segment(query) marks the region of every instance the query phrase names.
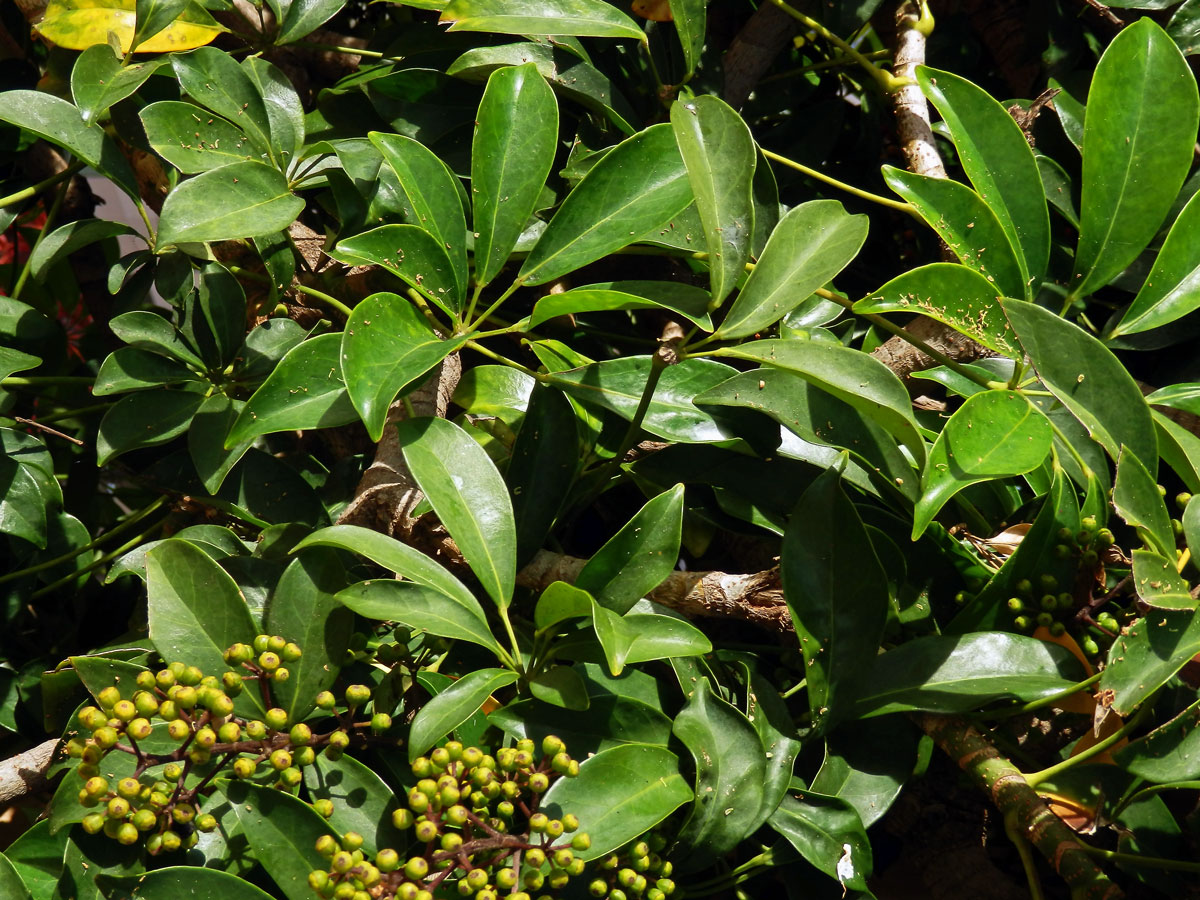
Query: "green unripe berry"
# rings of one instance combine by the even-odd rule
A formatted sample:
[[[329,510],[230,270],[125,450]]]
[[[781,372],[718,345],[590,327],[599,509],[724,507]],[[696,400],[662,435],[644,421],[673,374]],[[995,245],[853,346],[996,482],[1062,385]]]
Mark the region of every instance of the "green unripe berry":
[[[580,766],[578,761],[573,759],[571,762],[569,767],[563,775],[569,778],[574,778],[578,776],[580,771]]]
[[[575,876],[582,874],[586,867],[585,861],[579,858],[575,858],[564,870],[568,875]]]
[[[1096,539],[1097,544],[1102,548],[1106,548],[1115,543],[1115,537],[1111,531],[1106,528],[1102,528],[1097,532]]]
[[[558,868],[564,869],[571,864],[574,859],[574,853],[568,848],[563,848],[555,852],[553,856],[553,865]]]
[[[270,765],[277,771],[282,771],[292,766],[292,756],[290,752],[281,748],[270,754],[269,761]]]
[[[253,776],[257,768],[257,764],[254,759],[247,757],[240,757],[233,762],[233,771],[236,777],[240,779],[247,779]]]
[[[571,757],[565,752],[559,752],[552,757],[551,766],[554,771],[563,774],[570,768]]]
[[[1050,633],[1055,636],[1060,636],[1064,634],[1066,630],[1065,624],[1058,621],[1056,621],[1049,626]]]
[[[549,788],[549,779],[547,774],[542,772],[535,772],[529,776],[528,783],[529,790],[535,793],[541,793],[545,791]]]
[[[543,833],[546,829],[549,819],[547,815],[539,812],[532,815],[529,819],[529,828],[532,833]]]
[[[542,849],[536,847],[527,851],[525,855],[525,860],[528,865],[535,869],[539,868],[545,863],[546,857]]]
[[[667,878],[661,878],[655,882],[655,887],[665,895],[670,896],[675,890],[675,883]]]
[[[468,811],[464,806],[455,804],[449,807],[443,814],[446,821],[452,825],[461,826],[467,822],[468,818]]]
[[[1052,551],[1055,558],[1060,559],[1068,559],[1074,552],[1072,548],[1066,544],[1060,544],[1055,544]]]
[[[280,731],[286,728],[288,723],[288,715],[285,710],[278,708],[273,708],[266,711],[263,722],[270,729],[276,731]]]
[[[531,890],[537,890],[541,889],[545,882],[545,878],[544,874],[536,869],[525,872],[522,878],[523,885]]]
[[[607,896],[609,892],[608,884],[602,879],[595,879],[588,885],[588,893],[595,898],[603,898]]]
[[[552,839],[556,839],[564,833],[564,826],[562,820],[552,819],[546,825],[545,834]]]
[[[357,684],[348,686],[345,692],[345,698],[348,705],[353,708],[360,706],[369,701],[371,694],[371,690],[368,685]]]
[[[115,686],[108,686],[101,690],[96,696],[97,701],[104,710],[112,710],[117,702],[122,699],[120,692]]]
[[[519,749],[514,757],[514,765],[519,769],[526,769],[532,766],[534,762],[532,751],[530,750]]]
[[[126,777],[121,779],[117,782],[116,789],[117,795],[131,801],[141,793],[142,786],[138,779],[131,777]]]
[[[122,797],[113,797],[108,802],[106,808],[106,815],[111,819],[119,819],[123,820],[130,812],[130,804],[128,800]]]
[[[272,635],[268,637],[267,650],[272,652],[279,653],[283,650],[287,643],[286,639],[278,635]]]
[[[411,764],[411,770],[414,775],[420,779],[428,778],[432,775],[434,771],[431,763],[428,757],[420,756]]]
[[[399,868],[400,862],[398,854],[394,849],[388,848],[384,848],[377,853],[375,860],[375,866],[382,872],[389,873]]]
[[[160,703],[157,713],[160,718],[164,721],[170,722],[180,718],[180,711],[176,704],[173,700],[165,700]]]
[[[202,814],[195,820],[195,827],[201,832],[208,833],[214,831],[218,824],[217,819],[212,814]]]
[[[580,823],[577,817],[574,814],[568,813],[563,815],[562,820],[561,819],[565,832],[572,833],[578,830]]]
[[[117,701],[112,707],[112,716],[116,719],[122,722],[126,722],[130,721],[137,716],[138,712],[136,707],[132,701],[123,699]]]
[[[1027,578],[1021,578],[1016,584],[1015,588],[1018,593],[1027,596],[1031,594],[1033,590],[1033,583]]]
[[[140,834],[138,830],[132,823],[126,822],[121,825],[117,830],[115,836],[117,841],[123,845],[130,846],[134,844],[139,840]]]
[[[172,811],[172,819],[178,824],[184,825],[192,822],[196,815],[197,811],[195,807],[190,804],[181,804],[174,807]]]
[[[1039,582],[1043,591],[1049,592],[1057,590],[1058,584],[1057,578],[1054,575],[1046,573],[1039,576]]]
[[[199,729],[196,733],[193,743],[194,746],[204,749],[211,749],[217,743],[217,737],[216,732],[210,727],[206,726]]]
[[[316,751],[310,746],[305,746],[294,749],[293,756],[294,765],[301,767],[312,765],[315,761]]]
[[[272,672],[278,669],[282,663],[278,654],[267,650],[258,656],[258,664],[260,668],[267,672]]]
[[[322,856],[326,858],[331,858],[338,849],[337,841],[332,835],[324,834],[319,837],[315,843],[315,850]]]
[[[509,890],[515,886],[518,880],[516,871],[511,868],[501,868],[495,872],[495,882],[498,889],[505,890]]]
[[[109,749],[117,744],[119,739],[119,735],[115,728],[107,725],[96,730],[93,734],[93,740],[97,746],[105,750]]]
[[[183,686],[177,686],[174,690],[173,700],[180,709],[189,710],[193,709],[199,701],[199,694],[193,686]]]
[[[639,857],[631,860],[631,866],[636,872],[643,873],[650,869],[650,857]]]
[[[334,900],[354,900],[356,890],[351,882],[343,881],[338,884],[334,891],[333,896]]]
[[[84,817],[81,824],[87,834],[97,834],[103,829],[106,820],[104,816],[98,813],[93,813]]]
[[[1045,611],[1054,611],[1057,607],[1057,597],[1052,594],[1044,594],[1040,600],[1040,608]]]
[[[458,803],[461,798],[461,793],[457,787],[447,785],[440,790],[437,795],[443,806],[450,806]]]
[[[357,832],[350,831],[342,834],[341,844],[344,849],[352,852],[358,850],[363,846],[364,840],[363,836]]]
[[[260,720],[249,720],[245,726],[245,732],[247,737],[252,740],[261,740],[265,738],[267,733],[267,728],[264,722]]]
[[[299,768],[293,766],[284,769],[280,774],[280,780],[287,788],[294,788],[299,786],[303,780],[303,775]]]
[[[506,800],[498,802],[496,809],[497,814],[505,818],[511,818],[514,812],[514,806],[510,801]]]
[[[617,874],[617,880],[620,885],[627,888],[631,888],[637,877],[637,872],[631,868],[627,867],[621,869]]]
[[[221,718],[226,717],[232,714],[234,709],[234,703],[233,699],[222,691],[213,691],[209,696],[205,705],[214,717]]]
[[[230,721],[221,725],[217,732],[220,743],[235,743],[240,740],[242,731],[241,726],[236,722]]]
[[[188,686],[195,686],[201,684],[204,677],[202,670],[195,666],[186,666],[182,673],[178,674],[178,681],[182,684]]]
[[[108,793],[109,789],[109,783],[105,778],[98,776],[87,779],[83,789],[86,794],[91,797],[99,797]]]
[[[320,798],[313,801],[311,805],[316,812],[324,818],[329,818],[335,810],[332,800],[325,798]]]
[[[1013,622],[1014,628],[1020,631],[1030,631],[1033,627],[1033,620],[1028,616],[1022,615],[1016,617]]]
[[[588,850],[591,846],[590,836],[586,833],[578,833],[573,836],[571,843],[571,848],[578,852],[583,852]]]
[[[373,715],[369,726],[374,734],[381,734],[391,728],[392,724],[392,720],[391,716],[385,713],[377,713]]]
[[[308,874],[308,885],[315,891],[322,892],[329,883],[329,878],[328,873],[322,870],[314,870]]]
[[[432,842],[438,835],[438,827],[433,821],[426,819],[422,819],[416,823],[414,833],[417,840],[421,842]]]
[[[321,709],[327,711],[334,709],[337,703],[335,695],[331,692],[327,690],[321,692],[316,696],[315,701],[316,706]]]
[[[463,879],[471,890],[476,891],[483,889],[489,883],[488,871],[480,868],[470,870]]]
[[[255,637],[252,643],[252,649],[255,654],[259,654],[268,650],[269,646],[270,636],[264,634],[260,634]]]
[[[138,691],[134,696],[133,703],[137,715],[148,718],[158,712],[160,705],[155,695],[147,691]]]
[[[179,849],[182,843],[180,836],[175,832],[171,830],[167,830],[162,833],[161,838],[161,849],[165,852],[173,852]]]
[[[569,881],[569,875],[564,871],[556,871],[551,874],[547,880],[548,887],[553,890],[559,890],[566,886]]]
[[[131,822],[138,831],[147,831],[155,827],[157,823],[157,816],[151,809],[143,808],[136,811],[131,818]]]
[[[1039,626],[1049,628],[1054,621],[1053,615],[1047,611],[1037,614],[1036,621]]]
[[[306,724],[300,722],[293,726],[289,732],[289,741],[294,746],[304,746],[310,743],[312,739],[312,733],[310,727]]]
[[[302,656],[302,650],[297,644],[289,642],[277,651],[284,662],[294,662],[299,660]]]
[[[461,833],[452,831],[442,834],[440,841],[440,849],[449,853],[455,853],[464,841]]]
[[[350,852],[342,850],[334,853],[330,860],[331,870],[343,874],[347,872],[354,866],[355,862]]]
[[[424,857],[412,857],[405,862],[404,869],[404,873],[407,878],[413,881],[421,881],[428,875],[429,869],[429,865],[427,861]]]
[[[399,808],[394,811],[392,815],[392,822],[395,828],[400,830],[404,830],[412,826],[414,821],[414,817],[411,810],[403,808]]]
[[[420,791],[414,790],[409,793],[407,801],[411,811],[418,814],[427,811],[430,805],[430,800],[427,794]]]
[[[108,717],[103,711],[94,706],[86,706],[80,710],[78,717],[81,725],[88,730],[93,732],[98,729],[107,725]]]
[[[1091,656],[1096,656],[1099,652],[1099,647],[1094,638],[1086,634],[1080,642],[1081,648],[1086,655]]]

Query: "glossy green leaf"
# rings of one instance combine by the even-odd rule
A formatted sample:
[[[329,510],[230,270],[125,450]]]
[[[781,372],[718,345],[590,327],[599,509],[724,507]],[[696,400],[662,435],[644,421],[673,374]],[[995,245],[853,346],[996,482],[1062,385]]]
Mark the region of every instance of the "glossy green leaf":
[[[365,617],[382,621],[393,621],[443,637],[474,643],[500,654],[500,648],[476,600],[466,605],[435,589],[419,584],[388,580],[369,580],[352,585],[336,594],[338,601]]]
[[[1114,758],[1123,769],[1155,783],[1200,779],[1200,701],[1190,706],[1173,719],[1161,725],[1140,739],[1130,743],[1114,753]]]
[[[1099,684],[1100,691],[1113,691],[1112,709],[1121,716],[1128,716],[1145,700],[1156,692],[1200,651],[1200,612],[1193,610],[1152,609],[1121,632],[1109,650],[1108,662]]]
[[[511,501],[502,478],[482,447],[460,428],[447,420],[435,418],[417,418],[403,420],[398,426],[405,460],[416,481],[485,590],[499,607],[506,608],[511,601],[516,571],[516,538]]]
[[[570,710],[583,711],[589,708],[590,702],[585,683],[577,671],[567,666],[559,665],[544,670],[529,681],[529,691],[536,698],[548,704]]]
[[[1132,575],[1138,596],[1150,606],[1155,608],[1177,610],[1195,610],[1198,602],[1191,596],[1189,583],[1178,571],[1175,565],[1166,558],[1150,550],[1134,550]]]
[[[854,312],[861,314],[896,312],[915,312],[944,323],[993,351],[1011,358],[1019,354],[1014,334],[997,299],[1000,295],[995,286],[971,267],[950,263],[934,263],[913,269],[896,277],[854,305]]]
[[[576,476],[580,463],[580,444],[574,411],[564,394],[552,388],[539,386],[531,395],[527,410],[512,447],[512,452],[505,475],[510,492],[516,529],[518,566],[524,564],[541,548]]]
[[[444,340],[436,334],[425,317],[412,302],[396,294],[384,292],[374,294],[360,301],[353,310],[342,335],[341,348],[341,368],[348,393],[362,419],[372,440],[378,442],[383,433],[390,405],[407,385],[411,389],[419,386],[428,372],[465,343],[468,337],[462,336]]]
[[[385,225],[341,241],[329,255],[348,265],[378,265],[400,278],[452,317],[459,309],[463,295],[452,264],[443,244],[424,228],[409,224]]]
[[[17,870],[4,854],[0,852],[0,893],[12,900],[32,900],[32,895],[21,878]]]
[[[542,702],[525,700],[510,704],[491,713],[488,718],[491,723],[518,737],[527,737],[538,741],[551,734],[558,736],[566,742],[568,750],[575,758],[585,758],[589,754],[625,744],[653,744],[665,748],[671,736],[671,720],[654,706],[632,697],[597,694],[594,683],[588,680],[590,704],[585,711],[569,710]],[[639,673],[632,669],[626,671],[622,678]]]
[[[1109,337],[1146,331],[1172,322],[1200,307],[1200,193],[1189,201],[1173,224],[1145,282],[1118,325],[1110,332]]]
[[[137,310],[117,316],[111,320],[110,327],[115,335],[131,347],[162,353],[187,364],[199,371],[205,370],[205,365],[193,348],[186,343],[176,328],[160,314],[144,310]]]
[[[1159,411],[1152,408],[1152,415],[1155,423],[1160,457],[1179,477],[1189,492],[1200,492],[1200,438]]]
[[[88,122],[94,121],[112,105],[134,94],[157,69],[169,61],[165,58],[150,58],[122,67],[122,61],[107,43],[97,43],[85,49],[76,60],[71,72],[71,87],[72,97],[84,120]]]
[[[1170,521],[1170,513],[1153,477],[1137,457],[1128,452],[1128,448],[1123,448],[1118,460],[1117,475],[1113,490],[1113,505],[1128,524],[1136,529],[1139,537],[1149,547],[1165,558],[1174,557],[1175,540]]]
[[[517,674],[506,669],[486,668],[475,670],[463,676],[445,690],[435,696],[422,707],[412,721],[408,745],[408,758],[410,762],[427,752],[444,737],[478,711],[493,692],[516,681]]]
[[[398,178],[402,197],[401,204],[406,222],[427,231],[445,251],[454,276],[456,304],[461,302],[467,288],[466,240],[467,233],[463,202],[456,177],[439,157],[419,142],[403,135],[370,132],[368,136]]]
[[[137,449],[162,444],[180,435],[188,428],[204,399],[202,394],[190,391],[158,391],[150,393],[130,395],[121,399],[107,410],[100,424],[96,441],[97,463],[102,466],[121,454]]]
[[[862,823],[853,807],[843,799],[821,795],[811,791],[788,793],[768,821],[811,864],[840,883],[843,890],[867,891],[867,878],[872,874],[873,862],[871,846]]]
[[[597,604],[593,597],[591,611],[592,626],[603,653],[609,672],[613,677],[619,676],[624,669],[627,657],[635,639],[634,633],[619,614]]]
[[[131,45],[140,48],[144,42],[161,32],[178,19],[192,0],[135,0],[136,24]]]
[[[634,21],[604,0],[451,0],[442,10],[439,23],[450,23],[449,31],[477,31],[507,34],[544,34],[636,39],[645,42],[647,38]]]
[[[60,830],[55,834],[50,832],[50,821],[43,819],[15,839],[5,850],[5,857],[37,900],[52,896],[60,876],[66,843],[68,839],[68,830]]]
[[[790,312],[817,289],[825,285],[856,256],[867,236],[868,218],[864,215],[849,215],[839,201],[817,200],[801,204],[788,212],[773,231],[753,271],[716,332],[715,338],[728,339],[749,336],[765,329]]]
[[[41,364],[42,360],[38,357],[16,350],[0,346],[0,380],[6,378],[15,373],[35,368]]]
[[[93,389],[94,396],[104,396],[172,384],[176,384],[195,379],[196,375],[182,364],[164,356],[134,347],[121,347],[106,357],[96,377]]]
[[[964,265],[975,270],[995,286],[998,293],[1004,296],[1026,298],[1030,293],[1023,265],[996,215],[978,194],[967,186],[949,179],[916,174],[886,166],[883,170],[884,179],[895,192],[912,204]]]
[[[347,5],[347,0],[280,0],[280,6],[283,13],[278,34],[275,39],[275,45],[281,45],[291,43],[313,32]]]
[[[922,480],[922,493],[914,511],[912,538],[917,539],[949,499],[972,484],[1024,474],[1039,466],[1051,450],[1052,430],[1049,420],[1020,393],[1002,390],[989,390],[973,395],[947,421],[929,453]]]
[[[664,581],[674,569],[678,558],[681,535],[684,495],[684,485],[678,484],[647,502],[588,562],[576,578],[576,587],[590,593],[601,606],[622,616],[639,600]]]
[[[232,428],[245,403],[233,400],[222,394],[215,394],[206,399],[196,411],[188,432],[189,455],[202,482],[209,493],[216,494],[220,489],[226,477],[253,444],[254,438],[247,437],[228,450],[223,446],[225,438]]]
[[[248,842],[250,849],[287,900],[309,900],[313,892],[308,883],[308,875],[312,870],[323,868],[328,862],[314,849],[317,839],[332,832],[330,826],[311,806],[288,793],[270,787],[233,781],[226,790],[237,821]]]
[[[1194,495],[1186,505],[1181,518],[1187,546],[1194,558],[1200,550],[1200,502]]]
[[[937,69],[918,67],[917,78],[923,92],[935,105],[951,133],[960,164],[980,196],[996,215],[1010,242],[1023,259],[1026,277],[1032,280],[1034,289],[1046,271],[1050,248],[1049,216],[1040,176],[1032,151],[1019,126],[1007,110],[988,93],[960,76]]]
[[[167,660],[185,660],[210,674],[225,672],[224,651],[234,643],[251,641],[258,630],[237,584],[211,557],[187,541],[170,539],[147,553],[147,584],[149,637],[160,656]],[[259,704],[251,691],[239,696],[253,708]]]
[[[370,851],[388,847],[403,847],[405,838],[392,825],[391,814],[397,803],[393,787],[384,781],[374,769],[350,755],[344,755],[335,761],[330,760],[322,754],[318,754],[314,765],[304,768],[305,786],[313,799],[328,799],[333,801],[334,811],[328,820],[330,827],[340,834],[353,831],[363,836],[365,849]]]
[[[475,279],[477,286],[489,283],[503,267],[535,209],[554,160],[558,135],[558,106],[553,93],[534,63],[497,69],[489,78],[478,112],[472,146],[471,194],[473,201]]]
[[[737,371],[730,367],[707,359],[691,358],[664,369],[642,422],[643,429],[666,440],[693,443],[707,443],[733,439],[740,436],[732,424],[698,408],[693,401],[696,396],[726,380]],[[610,410],[628,421],[636,414],[650,371],[652,359],[646,355],[609,360],[555,373],[548,381],[581,402]]]
[[[312,546],[336,547],[359,554],[403,577],[446,595],[461,607],[478,609],[478,618],[483,619],[482,610],[467,587],[437,562],[415,548],[387,535],[357,525],[335,525],[314,532],[302,540],[292,549],[293,553]]]
[[[692,792],[678,771],[678,758],[668,750],[647,744],[627,744],[605,750],[581,762],[578,777],[558,779],[543,797],[540,809],[555,818],[569,812],[577,816],[591,839],[591,846],[587,851],[577,852],[575,857],[590,860],[603,856],[650,829],[680,806],[692,799]]]
[[[1154,476],[1158,455],[1152,417],[1141,392],[1123,364],[1102,344],[1077,326],[1036,305],[1005,299],[1003,306],[1009,321],[1043,384],[1087,429],[1089,433],[1115,461],[1123,445],[1128,447]]]
[[[85,121],[81,111],[66,101],[47,93],[27,90],[11,90],[5,92],[3,105],[0,109],[0,119],[39,136],[51,143],[64,148],[110,179],[132,197],[139,197],[137,183],[132,170],[113,139],[93,121]]]
[[[264,434],[290,430],[332,427],[346,424],[358,418],[342,380],[340,362],[341,335],[334,333],[309,339],[291,349],[247,402],[225,441],[226,447],[232,447],[249,438]]]
[[[189,53],[174,55],[171,60],[172,66],[182,88],[193,100],[223,117],[245,131],[250,140],[265,159],[278,164],[277,149],[272,143],[269,118],[263,96],[247,73],[232,56],[221,50],[211,47],[201,47]],[[257,232],[265,235],[269,230]]]
[[[1042,180],[1044,192],[1049,203],[1054,206],[1068,223],[1078,231],[1079,219],[1075,203],[1075,195],[1070,177],[1060,164],[1051,158],[1041,154],[1036,154],[1036,160]]]
[[[1193,55],[1200,51],[1200,4],[1193,0],[1184,0],[1174,12],[1167,24],[1166,30],[1185,55]]]
[[[1040,699],[1066,689],[1084,677],[1077,660],[1064,648],[1025,636],[1001,632],[981,632],[956,635],[938,635],[916,638],[875,658],[865,674],[870,687],[858,699],[856,714],[861,718],[893,712],[919,710],[941,713],[956,713],[979,709],[996,699],[1009,698],[1025,701]]]
[[[284,230],[294,221],[304,207],[304,201],[291,193],[286,178],[277,170],[256,160],[234,163],[204,172],[183,182],[169,194],[163,204],[158,231],[159,248],[174,243],[194,243],[256,237]]]
[[[918,759],[918,733],[912,723],[902,716],[888,716],[843,724],[827,740],[824,760],[810,785],[813,791],[846,800],[857,812],[864,826],[869,827],[884,815],[912,775]]]
[[[691,78],[700,59],[705,40],[706,30],[706,0],[668,0],[668,5],[678,38],[683,52],[684,62],[685,80]]]
[[[924,463],[925,445],[918,433],[908,393],[896,375],[881,362],[859,351],[836,344],[813,341],[781,340],[759,340],[717,350],[716,355],[748,360],[764,365],[773,366],[798,375],[857,409],[900,440],[909,450],[918,463]]]
[[[273,697],[278,705],[288,711],[292,721],[299,721],[311,711],[316,694],[332,686],[342,665],[354,626],[354,616],[336,600],[335,595],[346,585],[347,575],[338,557],[329,549],[312,549],[291,561],[273,589],[267,604],[264,623],[267,633],[285,636],[302,648],[303,654],[299,660],[289,663],[290,679],[273,685]]]
[[[709,294],[698,287],[682,283],[649,281],[619,281],[588,285],[545,296],[538,300],[530,317],[529,328],[533,329],[554,317],[588,312],[659,308],[676,312],[706,331],[713,330],[708,310]]]
[[[156,870],[148,873],[122,877],[98,875],[98,884],[107,900],[180,900],[183,896],[200,900],[271,900],[270,895],[247,881],[233,874],[210,868],[181,865]]]
[[[1190,168],[1200,112],[1196,81],[1178,47],[1154,21],[1144,17],[1121,31],[1109,45],[1096,68],[1088,98],[1084,131],[1080,235],[1072,283],[1072,295],[1088,294],[1108,283],[1137,257],[1157,232]]]
[[[258,155],[243,131],[220,117],[193,104],[177,101],[160,101],[146,106],[140,113],[147,141],[156,152],[184,174],[195,174],[237,162],[255,159]]]
[[[716,96],[707,95],[688,100],[675,101],[670,110],[671,125],[691,183],[708,250],[710,286],[714,305],[723,301],[742,275],[751,251],[754,215],[751,186],[757,160],[756,147],[748,127],[739,114]],[[691,38],[680,30],[686,53],[693,49]],[[703,3],[698,3],[699,19],[703,24]],[[676,25],[681,28],[686,24],[676,20]],[[696,12],[682,3],[689,12]]]
[[[542,591],[535,607],[534,622],[538,630],[542,631],[569,619],[590,616],[592,611],[592,597],[587,591],[563,581],[554,581]]]
[[[889,605],[887,579],[857,511],[841,487],[838,471],[829,468],[805,491],[792,514],[782,543],[781,574],[785,597],[806,663],[807,690],[816,721],[829,724],[846,717],[858,694],[868,686],[864,661],[875,657],[883,632]]]
[[[136,235],[136,231],[128,225],[96,219],[84,219],[69,223],[43,235],[41,242],[34,247],[28,258],[31,276],[38,281],[44,279],[54,265],[78,249],[117,235]]]
[[[39,549],[44,549],[47,545],[47,499],[43,494],[37,477],[31,467],[22,465],[13,460],[5,458],[0,460],[0,533],[24,539]]]
[[[592,607],[593,626],[602,646],[612,677],[619,676],[626,665],[677,657],[698,656],[711,652],[712,644],[704,633],[683,619],[661,614],[632,614],[621,616],[597,604]]]
[[[695,761],[696,775],[693,806],[676,838],[687,851],[674,862],[680,871],[687,872],[709,867],[713,859],[729,852],[748,836],[757,819],[764,792],[766,760],[758,734],[754,727],[740,711],[715,695],[707,678],[701,678],[690,693],[690,699],[674,720],[672,732],[690,751]]]
[[[518,277],[525,284],[542,284],[627,246],[639,236],[663,225],[693,201],[691,186],[670,125],[663,123],[637,133],[608,152],[567,196],[524,262]]]
[[[877,472],[887,485],[914,503],[919,495],[919,479],[893,436],[853,407],[796,374],[780,369],[765,367],[737,375],[696,397],[696,402],[705,406],[715,404],[744,407],[761,410],[807,442],[846,449],[869,470]]]

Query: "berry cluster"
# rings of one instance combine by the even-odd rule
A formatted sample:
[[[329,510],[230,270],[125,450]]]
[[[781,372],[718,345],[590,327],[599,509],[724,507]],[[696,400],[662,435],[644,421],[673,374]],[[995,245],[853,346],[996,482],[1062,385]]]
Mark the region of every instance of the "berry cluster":
[[[595,867],[596,876],[588,885],[589,896],[611,900],[664,900],[675,892],[675,883],[670,879],[672,864],[658,855],[667,842],[658,833],[651,833],[646,840],[639,840],[599,861]]]
[[[483,900],[531,900],[532,892],[540,898],[551,898],[586,869],[584,861],[575,855],[590,848],[589,835],[578,831],[580,823],[571,813],[554,820],[538,809],[541,798],[556,778],[576,776],[580,765],[567,754],[562,740],[551,735],[543,740],[541,760],[536,759],[534,741],[525,739],[492,755],[452,740],[412,763],[413,774],[419,779],[392,818],[397,828],[411,831],[421,850],[405,859],[390,847],[379,851],[372,862],[361,851],[362,837],[350,832],[339,841],[328,835],[318,840],[317,849],[329,862],[328,868],[312,872],[308,882],[321,896],[340,900],[433,900],[453,884],[460,896]]]
[[[139,673],[133,698],[125,699],[114,685],[103,689],[96,697],[99,705],[81,708],[77,719],[90,736],[74,736],[66,745],[67,756],[79,760],[77,771],[85,782],[77,797],[81,805],[93,810],[81,822],[88,833],[104,833],[127,846],[145,837],[150,854],[194,846],[198,831],[212,831],[217,819],[200,811],[200,802],[215,775],[227,767],[237,779],[249,779],[265,771],[278,788],[295,788],[303,781],[302,768],[312,764],[319,749],[334,760],[354,742],[365,743],[367,730],[378,735],[392,726],[390,716],[378,712],[368,721],[356,723],[354,713],[371,698],[370,688],[353,684],[345,691],[346,709],[339,713],[335,696],[326,690],[316,697],[317,706],[338,718],[335,729],[318,735],[305,722],[292,723],[286,710],[271,706],[269,685],[289,677],[284,663],[300,659],[300,648],[278,636],[258,635],[251,645],[236,643],[223,654],[227,664],[241,667],[245,674],[228,670],[219,678],[179,662]],[[129,754],[137,760],[133,773],[112,784],[99,773],[101,760],[113,750]],[[266,711],[261,720],[234,715],[235,701],[249,682],[257,682]],[[162,730],[176,746],[170,752],[150,753],[143,744]]]

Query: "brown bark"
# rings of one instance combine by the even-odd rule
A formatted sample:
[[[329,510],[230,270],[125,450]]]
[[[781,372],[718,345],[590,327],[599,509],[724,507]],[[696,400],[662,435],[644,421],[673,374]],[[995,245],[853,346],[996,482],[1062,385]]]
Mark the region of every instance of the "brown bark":
[[[778,7],[765,2],[754,13],[731,43],[724,57],[724,85],[721,97],[734,108],[739,110],[781,51],[787,46],[796,30],[796,22]]]
[[[0,760],[0,806],[11,801],[41,789],[46,783],[45,774],[50,765],[59,739],[50,739],[24,752],[4,760]]]

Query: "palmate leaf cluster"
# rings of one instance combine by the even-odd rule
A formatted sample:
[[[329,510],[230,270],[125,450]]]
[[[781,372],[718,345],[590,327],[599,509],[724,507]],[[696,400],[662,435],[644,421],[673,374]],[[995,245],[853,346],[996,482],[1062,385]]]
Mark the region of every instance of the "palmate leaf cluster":
[[[0,98],[0,221],[11,253],[0,261],[0,536],[7,564],[0,576],[0,748],[75,737],[52,766],[46,813],[0,855],[3,897],[306,898],[338,872],[313,843],[436,860],[399,822],[445,835],[440,802],[414,808],[434,760],[470,751],[499,765],[531,745],[569,748],[578,770],[534,790],[552,821],[577,821],[589,838],[557,869],[490,830],[479,896],[535,884],[545,895],[656,896],[644,869],[697,896],[871,896],[881,821],[902,791],[950,772],[932,753],[930,716],[956,716],[1008,753],[1055,808],[1084,810],[1084,841],[1113,860],[1091,875],[1147,896],[1181,896],[1197,843],[1197,681],[1200,524],[1200,375],[1194,360],[1200,265],[1196,3],[1121,3],[1122,26],[1049,2],[1041,70],[1059,94],[1022,130],[1032,95],[1012,100],[961,15],[921,16],[929,63],[915,70],[950,178],[911,171],[896,150],[887,55],[897,36],[889,3],[845,2],[793,9],[798,31],[744,99],[722,92],[735,74],[730,39],[755,11],[733,0],[673,0],[637,15],[604,0],[422,0],[366,6],[339,0],[268,0],[249,18],[222,0],[52,0],[34,27],[7,13],[15,73]],[[107,754],[104,787],[143,775],[152,794],[166,764],[205,822],[175,853],[127,828],[115,842],[87,803],[85,732],[105,743],[118,700],[129,707],[170,665],[239,687],[216,708],[154,724],[147,745]],[[903,380],[882,342],[922,318],[979,347],[967,360],[947,350]],[[127,199],[143,228],[75,207],[66,189],[78,170]],[[262,716],[290,725],[209,756],[167,741],[238,732]],[[403,501],[370,516],[361,478],[369,465],[400,477]],[[229,654],[259,634],[299,647],[286,663]],[[58,169],[37,175],[27,161],[49,149]],[[478,828],[499,803],[479,786]],[[596,873],[563,888],[555,879],[586,864]],[[311,744],[302,768],[273,755]]]

